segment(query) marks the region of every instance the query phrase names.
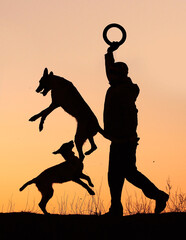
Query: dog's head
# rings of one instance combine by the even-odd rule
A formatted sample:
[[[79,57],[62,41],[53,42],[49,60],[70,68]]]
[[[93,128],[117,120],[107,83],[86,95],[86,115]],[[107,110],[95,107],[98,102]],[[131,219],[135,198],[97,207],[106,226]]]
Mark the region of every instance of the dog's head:
[[[46,96],[47,94],[51,89],[51,77],[53,76],[53,72],[50,72],[50,74],[48,74],[48,70],[49,69],[45,68],[43,74],[43,75],[40,80],[39,83],[39,85],[37,89],[36,90],[37,93],[40,93],[44,95],[42,96]]]
[[[68,158],[72,156],[74,156],[74,152],[72,150],[74,146],[74,145],[73,141],[69,141],[71,142],[65,143],[56,151],[52,153],[55,154],[60,154],[66,159],[64,160],[69,160]]]

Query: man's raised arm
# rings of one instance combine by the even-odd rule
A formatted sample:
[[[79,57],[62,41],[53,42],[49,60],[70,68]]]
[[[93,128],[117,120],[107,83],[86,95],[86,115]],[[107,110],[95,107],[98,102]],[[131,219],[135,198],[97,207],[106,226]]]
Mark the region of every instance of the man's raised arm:
[[[117,50],[119,46],[118,42],[113,42],[111,46],[108,49],[106,54],[105,55],[105,62],[106,74],[109,81],[109,83],[112,79],[112,74],[113,74],[115,59],[114,61],[113,51]]]

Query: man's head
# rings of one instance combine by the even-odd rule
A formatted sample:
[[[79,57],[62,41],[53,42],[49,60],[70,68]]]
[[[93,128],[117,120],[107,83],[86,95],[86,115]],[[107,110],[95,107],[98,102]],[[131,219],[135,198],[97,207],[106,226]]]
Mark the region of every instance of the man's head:
[[[123,62],[117,62],[115,63],[114,64],[114,65],[116,69],[117,72],[118,70],[118,75],[121,74],[121,76],[127,77],[128,73],[128,66]]]
[[[123,82],[127,78],[128,74],[128,67],[125,63],[121,62],[116,62],[111,70],[111,77],[112,81],[111,79],[110,84],[112,85]]]

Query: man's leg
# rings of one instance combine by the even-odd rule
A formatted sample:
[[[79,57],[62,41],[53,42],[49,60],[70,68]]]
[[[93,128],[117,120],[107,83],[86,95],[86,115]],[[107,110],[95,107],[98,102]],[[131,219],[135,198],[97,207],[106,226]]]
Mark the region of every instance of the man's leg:
[[[127,170],[125,176],[127,180],[135,186],[141,189],[145,195],[148,198],[156,200],[156,207],[155,211],[156,213],[160,213],[166,206],[166,201],[168,200],[169,196],[164,192],[160,190],[145,176],[140,172],[137,169],[135,164],[136,160],[136,149],[134,146],[130,146],[129,148],[130,154],[130,159],[128,159],[131,164],[130,163],[127,167]]]
[[[110,191],[111,199],[111,203],[110,212],[114,213],[112,214],[115,215],[123,215],[123,209],[121,201],[121,195],[124,182],[124,178],[118,174],[113,174],[113,172],[109,172],[108,175],[108,182]]]
[[[113,146],[113,144],[111,144],[110,151],[109,163],[108,178],[108,182],[110,191],[111,199],[111,206],[109,212],[110,215],[117,215],[122,216],[123,214],[123,208],[121,202],[121,195],[124,182],[124,178],[122,166],[121,161],[121,156],[118,151],[117,146]]]
[[[135,186],[141,189],[145,195],[147,197],[151,199],[156,199],[159,194],[159,189],[145,176],[135,168],[126,174],[126,179]]]
[[[155,213],[159,213],[163,211],[164,210],[166,206],[166,202],[168,201],[169,197],[169,195],[162,191],[157,188],[149,179],[136,169],[137,170],[132,171],[129,175],[127,175],[126,179],[135,186],[141,189],[145,195],[148,198],[156,200],[156,202]]]

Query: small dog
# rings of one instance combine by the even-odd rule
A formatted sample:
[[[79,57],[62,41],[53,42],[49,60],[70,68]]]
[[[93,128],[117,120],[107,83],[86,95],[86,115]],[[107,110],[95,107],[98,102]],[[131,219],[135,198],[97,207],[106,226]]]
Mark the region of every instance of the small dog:
[[[42,172],[40,175],[24,184],[19,190],[21,191],[25,189],[28,185],[35,183],[42,196],[39,206],[43,212],[44,214],[48,214],[46,207],[47,202],[52,198],[54,190],[53,191],[52,184],[55,183],[61,183],[69,181],[72,181],[78,183],[88,191],[90,195],[95,195],[94,191],[88,186],[94,187],[93,183],[91,181],[90,177],[82,173],[83,168],[83,164],[81,160],[77,158],[72,150],[74,146],[73,140],[69,142],[64,144],[56,151],[52,153],[55,154],[61,154],[66,161],[62,163],[49,168]],[[84,179],[88,181],[89,186],[80,179],[80,178]]]
[[[53,71],[48,74],[48,70],[49,69],[45,68],[42,78],[40,79],[40,83],[36,91],[38,93],[42,93],[45,97],[51,89],[52,101],[50,106],[44,110],[30,118],[29,121],[34,121],[41,117],[39,128],[40,132],[43,128],[43,125],[46,118],[53,110],[61,106],[65,111],[77,119],[77,129],[75,137],[75,143],[79,154],[79,158],[82,160],[84,159],[84,155],[82,149],[84,143],[88,138],[91,145],[91,149],[84,154],[87,155],[91,154],[97,147],[94,141],[93,137],[100,131],[100,127],[98,121],[96,117],[88,105],[84,100],[78,91],[71,82],[61,77],[53,75]]]

